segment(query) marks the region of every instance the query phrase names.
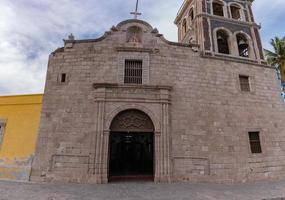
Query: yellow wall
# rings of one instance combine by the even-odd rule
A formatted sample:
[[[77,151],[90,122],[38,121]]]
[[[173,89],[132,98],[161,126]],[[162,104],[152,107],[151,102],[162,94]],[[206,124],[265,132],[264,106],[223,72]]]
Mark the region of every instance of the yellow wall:
[[[2,145],[0,142],[0,179],[11,179],[13,180],[28,181],[31,167],[31,163],[34,155],[35,148],[38,130],[42,103],[42,93],[37,95],[30,95],[8,96],[0,96],[0,121],[6,121],[6,125],[4,131],[4,135],[2,141]]]

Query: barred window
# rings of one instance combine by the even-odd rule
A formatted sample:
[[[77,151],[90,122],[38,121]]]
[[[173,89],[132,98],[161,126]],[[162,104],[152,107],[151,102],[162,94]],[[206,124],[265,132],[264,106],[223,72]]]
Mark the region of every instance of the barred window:
[[[250,143],[251,151],[253,154],[262,153],[261,145],[260,140],[259,132],[251,132],[247,133],[249,134],[249,139]]]
[[[125,70],[124,79],[124,83],[133,84],[142,84],[142,60],[125,60]]]
[[[240,75],[239,78],[241,91],[250,92],[250,85],[249,78],[248,76]]]

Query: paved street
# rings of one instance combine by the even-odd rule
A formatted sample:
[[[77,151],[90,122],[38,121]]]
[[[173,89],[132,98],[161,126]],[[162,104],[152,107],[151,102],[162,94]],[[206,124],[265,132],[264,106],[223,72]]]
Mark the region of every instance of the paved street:
[[[282,200],[285,195],[285,181],[275,182],[262,182],[254,184],[231,185],[207,184],[180,183],[172,184],[137,183],[118,183],[103,185],[88,185],[66,184],[47,184],[27,183],[3,182],[0,182],[0,200],[261,200],[265,199]]]

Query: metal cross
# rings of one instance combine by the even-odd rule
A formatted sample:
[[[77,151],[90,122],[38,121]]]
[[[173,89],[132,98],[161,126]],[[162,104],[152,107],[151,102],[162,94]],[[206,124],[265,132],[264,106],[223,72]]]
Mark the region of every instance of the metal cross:
[[[139,13],[138,10],[138,4],[139,0],[137,0],[136,5],[136,7],[135,12],[131,12],[130,14],[134,15],[134,19],[137,19],[138,15],[141,15],[143,13]]]

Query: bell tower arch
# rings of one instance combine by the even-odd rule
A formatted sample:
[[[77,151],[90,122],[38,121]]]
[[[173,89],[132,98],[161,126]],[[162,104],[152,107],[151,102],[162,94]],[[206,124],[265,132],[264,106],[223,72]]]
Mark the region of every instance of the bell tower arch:
[[[253,0],[185,0],[178,13],[175,22],[178,28],[178,40],[182,43],[194,43],[198,44],[203,55],[221,57],[229,57],[244,60],[248,60],[264,64],[266,63],[263,52],[259,30],[261,27],[255,23],[253,13],[251,8]]]

